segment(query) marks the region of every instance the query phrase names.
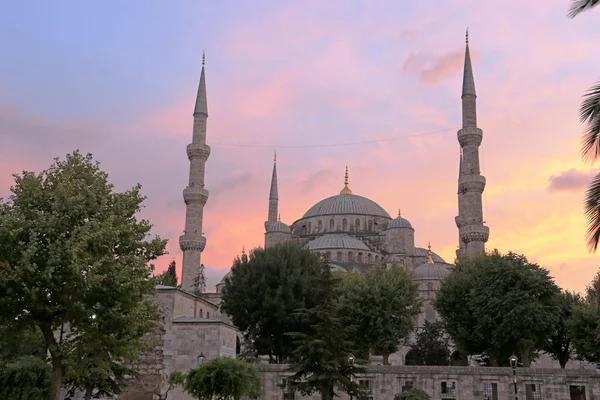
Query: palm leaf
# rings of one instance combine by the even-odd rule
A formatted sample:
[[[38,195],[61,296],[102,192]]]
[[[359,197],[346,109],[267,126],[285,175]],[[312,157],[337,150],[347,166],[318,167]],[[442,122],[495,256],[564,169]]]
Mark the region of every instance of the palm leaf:
[[[597,249],[600,239],[600,172],[593,179],[585,195],[585,203],[584,208],[588,226],[587,230],[586,237],[590,251],[595,252]]]
[[[567,14],[569,18],[573,18],[579,14],[592,8],[600,4],[600,0],[573,0],[569,9],[568,14]]]
[[[583,123],[587,123],[587,128],[582,137],[582,154],[583,158],[589,161],[594,161],[600,158],[600,82],[598,82],[584,94],[582,103],[580,107],[579,114],[580,121]]]

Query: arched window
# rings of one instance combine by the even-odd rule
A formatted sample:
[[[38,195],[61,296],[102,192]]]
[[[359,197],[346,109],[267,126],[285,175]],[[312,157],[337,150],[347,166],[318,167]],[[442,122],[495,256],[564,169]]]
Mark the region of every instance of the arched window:
[[[334,226],[335,224],[334,219],[330,219],[329,226],[329,230],[332,231],[334,230]]]
[[[427,290],[429,291],[433,291],[434,288],[432,287],[434,286],[432,282],[428,282],[427,285]]]
[[[306,225],[303,225],[301,229],[301,235],[306,235]]]
[[[379,257],[377,254],[375,257],[375,262],[377,263],[379,261]]]
[[[210,319],[210,314],[211,313],[207,312],[207,317],[205,318]]]
[[[312,232],[312,228],[310,220],[308,223],[308,234],[311,234]]]
[[[372,220],[368,220],[368,231],[372,231],[373,226],[373,222]]]
[[[328,262],[331,258],[331,254],[329,251],[325,253],[325,258]]]
[[[342,253],[343,252],[339,251],[337,253],[337,261],[342,261]]]
[[[343,231],[347,231],[347,220],[345,217],[342,221],[342,229]]]
[[[354,261],[354,256],[353,252],[348,252],[348,261]]]
[[[360,219],[356,219],[355,224],[355,230],[358,231],[360,230]]]
[[[361,252],[359,252],[357,256],[357,261],[361,263],[363,262],[363,253]]]
[[[367,256],[368,263],[372,263],[372,254],[369,253]]]
[[[319,220],[318,223],[318,227],[317,231],[320,232],[321,232],[323,228],[322,224],[323,225],[321,220]]]

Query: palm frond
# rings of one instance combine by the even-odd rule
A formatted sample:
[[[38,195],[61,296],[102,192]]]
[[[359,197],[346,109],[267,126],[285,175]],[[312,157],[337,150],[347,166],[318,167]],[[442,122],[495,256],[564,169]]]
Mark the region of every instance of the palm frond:
[[[594,161],[600,158],[600,82],[598,82],[584,94],[582,103],[579,112],[579,118],[582,123],[587,123],[587,128],[582,137],[582,155],[585,160],[590,161]]]
[[[587,228],[586,239],[588,243],[588,247],[591,252],[595,252],[596,251],[600,241],[600,172],[593,179],[585,195],[584,209],[587,222]]]
[[[567,15],[569,18],[573,18],[579,14],[592,8],[600,4],[600,0],[573,0],[570,7]]]

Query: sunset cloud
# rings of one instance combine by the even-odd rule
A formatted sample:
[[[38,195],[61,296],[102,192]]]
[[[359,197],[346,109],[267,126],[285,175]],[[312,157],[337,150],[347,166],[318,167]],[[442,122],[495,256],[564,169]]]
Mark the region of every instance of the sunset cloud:
[[[596,170],[581,171],[573,168],[555,175],[552,175],[549,179],[548,189],[552,191],[582,191],[589,184],[592,179],[599,171]]]

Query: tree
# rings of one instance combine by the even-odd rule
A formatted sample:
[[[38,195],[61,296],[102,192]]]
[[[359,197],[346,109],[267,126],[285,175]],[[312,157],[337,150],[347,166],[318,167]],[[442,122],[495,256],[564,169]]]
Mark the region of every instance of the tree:
[[[160,285],[175,287],[178,287],[178,280],[176,272],[176,263],[174,259],[169,263],[167,270],[156,276],[156,283]]]
[[[19,400],[42,399],[48,398],[50,386],[50,368],[48,363],[43,359],[33,356],[23,356],[12,362],[5,365],[0,365],[0,398],[4,399]]]
[[[394,400],[428,400],[431,398],[430,397],[427,393],[420,389],[417,388],[413,388],[405,392],[399,393],[395,395]]]
[[[571,357],[571,335],[568,328],[568,322],[570,321],[572,313],[574,307],[581,303],[581,298],[578,294],[567,291],[563,291],[560,295],[560,309],[557,322],[551,336],[547,338],[547,343],[544,349],[552,358],[559,361],[561,368],[564,368]]]
[[[450,365],[450,351],[448,346],[449,338],[443,327],[442,323],[438,321],[436,322],[425,321],[424,326],[417,330],[415,343],[410,346],[410,349],[406,356],[406,365]]]
[[[503,256],[496,250],[486,255],[459,261],[451,273],[442,283],[437,295],[436,306],[446,329],[461,352],[468,355],[485,354],[493,365],[504,365],[512,353],[519,355],[524,366],[529,366],[536,352],[546,347],[546,339],[551,336],[560,314],[559,301],[560,290],[549,276],[548,271],[535,264],[528,262],[525,256],[509,253]]]
[[[145,240],[152,226],[148,221],[135,218],[144,200],[139,185],[123,193],[116,192],[90,154],[83,156],[76,150],[62,161],[56,159],[50,168],[37,175],[29,171],[15,176],[9,199],[0,201],[0,324],[17,332],[27,329],[39,329],[49,353],[52,367],[50,400],[58,400],[64,375],[71,377],[85,373],[92,364],[97,370],[110,368],[111,363],[135,358],[145,349],[144,335],[151,329],[159,316],[157,307],[149,298],[155,291],[148,262],[165,253],[165,241],[157,237],[149,241]]]
[[[335,387],[340,388],[344,391],[360,398],[364,397],[364,392],[350,377],[365,370],[360,364],[366,362],[362,359],[355,363],[351,356],[357,350],[351,338],[352,327],[345,326],[338,314],[339,309],[336,303],[336,289],[339,284],[339,280],[333,277],[329,265],[323,264],[317,276],[318,280],[314,284],[319,304],[315,307],[302,309],[297,312],[303,322],[305,331],[288,333],[297,345],[290,358],[290,369],[295,373],[287,379],[288,389],[298,391],[304,395],[310,395],[317,391],[323,400],[332,400],[335,396]]]
[[[250,364],[233,358],[220,357],[207,362],[196,368],[189,371],[185,379],[184,390],[195,398],[201,400],[239,400],[243,398],[257,399],[261,393],[260,375],[257,369]]]
[[[588,126],[582,138],[582,155],[584,160],[593,163],[599,160],[600,154],[600,82],[597,82],[585,93],[580,107],[579,114],[580,121]],[[600,242],[600,172],[593,179],[585,195],[584,208],[587,221],[587,232],[586,237],[588,242],[588,246],[591,251],[595,252]],[[572,0],[568,15],[569,18],[573,18],[583,12],[592,9],[600,4],[600,0]]]
[[[586,294],[584,299],[573,306],[571,316],[567,323],[567,327],[575,352],[579,358],[592,363],[600,364],[600,309],[597,308],[599,293],[597,289],[600,280],[600,271],[591,283],[587,288]]]
[[[352,335],[357,341],[358,347],[368,354],[371,348],[383,355],[383,364],[389,365],[388,357],[392,353],[397,351],[403,340],[414,328],[415,319],[420,311],[420,304],[417,284],[413,281],[410,275],[404,268],[394,264],[389,270],[377,264],[363,275],[356,273],[345,274],[342,286],[339,291],[339,314],[345,327],[354,327]]]
[[[314,293],[314,282],[320,271],[319,255],[294,243],[288,242],[264,249],[257,248],[250,252],[249,258],[245,253],[235,259],[231,271],[231,276],[225,280],[221,309],[230,316],[233,323],[243,334],[245,341],[253,344],[258,355],[269,355],[270,362],[283,362],[294,348],[294,342],[285,333],[302,331],[301,324],[295,310],[313,307],[320,300]]]

